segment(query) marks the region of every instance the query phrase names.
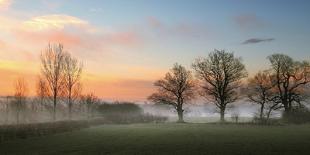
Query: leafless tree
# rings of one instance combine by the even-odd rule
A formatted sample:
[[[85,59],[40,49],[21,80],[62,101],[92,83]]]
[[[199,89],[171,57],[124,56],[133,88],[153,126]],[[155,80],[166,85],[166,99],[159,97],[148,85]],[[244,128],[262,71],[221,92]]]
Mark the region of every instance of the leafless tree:
[[[65,94],[68,100],[69,114],[69,119],[73,118],[72,117],[72,105],[75,99],[76,99],[79,97],[81,86],[79,82],[80,82],[80,79],[82,71],[82,63],[80,63],[77,59],[72,57],[71,54],[67,53],[66,54],[64,60],[64,71],[65,89]]]
[[[224,117],[225,113],[226,105],[235,101],[238,99],[238,94],[237,90],[241,85],[241,79],[247,76],[247,73],[244,66],[241,61],[241,58],[236,58],[233,53],[229,53],[224,50],[214,50],[214,52],[210,53],[208,57],[204,58],[199,58],[193,63],[193,67],[196,72],[196,74],[202,85],[202,96],[206,97],[207,99],[211,99],[214,103],[220,110],[221,121],[224,121]]]
[[[39,75],[38,80],[36,84],[36,93],[39,100],[40,105],[41,109],[44,107],[45,101],[49,93],[49,90],[47,86],[47,82],[41,77]]]
[[[81,100],[84,105],[86,105],[87,119],[88,119],[92,118],[94,113],[94,109],[97,104],[99,104],[100,101],[98,97],[97,97],[92,93],[85,95],[81,97]]]
[[[309,62],[305,61],[295,61],[290,57],[286,55],[282,54],[274,54],[269,56],[268,57],[268,58],[271,64],[273,73],[275,77],[275,82],[277,90],[277,95],[272,100],[276,103],[281,103],[281,106],[285,108],[285,112],[290,112],[292,109],[294,105],[292,104],[296,103],[299,106],[304,98],[306,90],[306,86],[310,81],[310,66]]]
[[[263,120],[264,115],[264,111],[266,108],[266,104],[268,104],[273,96],[274,93],[273,90],[274,87],[273,78],[269,71],[265,71],[261,72],[260,70],[253,78],[251,78],[248,80],[247,89],[245,90],[247,94],[247,96],[250,101],[260,105],[260,112],[259,114],[260,120]]]
[[[21,113],[23,109],[24,111],[23,107],[25,107],[28,90],[28,87],[26,82],[23,78],[19,78],[15,83],[15,92],[14,96],[15,98],[16,114],[16,121],[18,125],[20,121],[20,113]]]
[[[42,70],[42,77],[44,77],[47,83],[48,88],[50,93],[49,94],[53,101],[53,120],[56,120],[56,107],[58,99],[61,93],[64,82],[64,74],[63,69],[64,63],[65,53],[63,49],[63,45],[59,44],[52,44],[54,45],[49,44],[46,49],[42,52],[41,56]]]
[[[161,103],[171,105],[175,108],[178,114],[178,122],[184,122],[183,117],[183,104],[187,103],[192,99],[194,98],[194,91],[195,83],[192,76],[191,72],[187,70],[182,66],[178,64],[175,64],[171,71],[166,74],[164,78],[155,82],[154,85],[158,88],[158,92],[155,93],[148,97],[148,99],[156,103]]]

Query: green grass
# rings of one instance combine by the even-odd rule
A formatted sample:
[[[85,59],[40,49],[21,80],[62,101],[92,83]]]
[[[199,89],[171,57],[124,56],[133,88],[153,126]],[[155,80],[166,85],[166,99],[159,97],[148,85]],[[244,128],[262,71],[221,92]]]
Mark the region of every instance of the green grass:
[[[135,154],[189,154],[193,155],[200,154],[255,154],[259,155],[266,154],[310,154],[310,125],[265,126],[241,125],[226,124],[221,125],[217,124],[178,124],[170,123],[168,124],[145,124],[123,125],[104,125],[67,133],[58,134],[49,136],[15,140],[6,142],[0,145],[0,154],[93,154],[124,154],[128,155]]]

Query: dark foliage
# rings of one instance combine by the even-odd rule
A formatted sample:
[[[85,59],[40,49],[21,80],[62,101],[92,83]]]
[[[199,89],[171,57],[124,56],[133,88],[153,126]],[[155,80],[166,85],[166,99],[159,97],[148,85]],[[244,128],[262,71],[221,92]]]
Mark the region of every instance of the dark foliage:
[[[48,135],[58,133],[67,132],[75,130],[84,128],[89,127],[89,123],[86,121],[59,121],[57,122],[40,123],[30,124],[9,125],[6,125],[0,126],[0,143],[8,140],[21,138],[23,139],[28,137]]]
[[[301,124],[304,123],[310,123],[310,110],[307,108],[303,106],[301,107],[290,109],[292,110],[288,113],[285,113],[284,111],[282,118],[285,123]]]
[[[101,116],[105,119],[106,122],[111,123],[139,123],[158,122],[163,122],[167,120],[167,117],[155,116],[149,114],[145,114],[140,106],[136,104],[128,102],[118,102],[116,103],[108,103],[102,104],[98,106],[97,110]]]

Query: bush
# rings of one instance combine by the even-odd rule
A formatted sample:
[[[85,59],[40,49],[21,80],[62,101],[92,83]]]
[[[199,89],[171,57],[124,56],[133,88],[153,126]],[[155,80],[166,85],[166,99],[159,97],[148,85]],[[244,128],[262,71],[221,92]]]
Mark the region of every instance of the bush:
[[[105,119],[107,123],[139,123],[158,122],[163,122],[167,120],[167,117],[155,116],[149,114],[145,114],[140,106],[136,104],[127,102],[118,102],[116,103],[108,104],[108,103],[100,105],[99,105],[97,110],[100,115]]]
[[[284,112],[282,116],[284,122],[289,123],[299,124],[306,123],[310,123],[310,113],[309,109],[303,106],[303,107],[294,108],[289,112]]]
[[[123,115],[138,115],[143,113],[143,109],[141,108],[137,105],[133,103],[127,102],[118,102],[114,103],[108,103],[102,104],[97,107],[97,110],[100,114],[104,116],[111,115],[116,115],[114,114]]]
[[[41,123],[29,124],[10,125],[6,125],[0,126],[0,143],[4,141],[11,140],[11,139],[24,138],[36,136],[41,136],[58,133],[66,132],[75,130],[83,128],[89,127],[89,125],[87,121],[60,121],[56,122]]]

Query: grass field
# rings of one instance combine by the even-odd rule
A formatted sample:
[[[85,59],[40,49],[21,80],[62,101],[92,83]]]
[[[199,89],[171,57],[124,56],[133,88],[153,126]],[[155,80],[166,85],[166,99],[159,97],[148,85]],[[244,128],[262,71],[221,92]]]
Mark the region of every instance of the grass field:
[[[255,154],[259,155],[266,154],[310,154],[310,125],[263,126],[245,125],[195,124],[179,124],[170,123],[166,124],[145,124],[123,125],[103,125],[77,131],[41,137],[37,137],[10,141],[0,144],[0,154],[93,154],[124,154],[128,155],[133,154],[189,154],[193,155],[200,154]]]

